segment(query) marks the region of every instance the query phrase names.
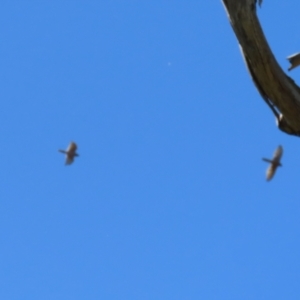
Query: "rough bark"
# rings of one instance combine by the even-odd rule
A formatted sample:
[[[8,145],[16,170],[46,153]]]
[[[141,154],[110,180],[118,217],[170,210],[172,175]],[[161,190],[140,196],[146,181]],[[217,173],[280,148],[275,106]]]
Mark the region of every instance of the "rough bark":
[[[279,129],[288,134],[300,136],[300,89],[290,77],[286,75],[277,62],[269,46],[259,22],[256,12],[256,8],[257,0],[222,0],[228,15],[229,20],[238,40],[245,62],[255,85],[262,97],[275,115]],[[262,0],[258,0],[258,4],[261,4]]]

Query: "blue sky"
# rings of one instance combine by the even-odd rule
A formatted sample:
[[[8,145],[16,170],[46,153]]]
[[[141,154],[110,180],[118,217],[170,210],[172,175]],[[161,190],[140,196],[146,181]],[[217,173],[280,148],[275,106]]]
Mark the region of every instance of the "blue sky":
[[[0,13],[0,63],[1,87],[0,92],[1,174],[0,205],[0,299],[9,299],[295,299],[300,298],[299,238],[300,234],[299,217],[300,206],[299,189],[300,163],[298,138],[286,135],[277,130],[273,115],[258,94],[248,74],[221,1],[13,1],[2,1]],[[300,51],[297,27],[300,4],[297,0],[272,2],[265,0],[258,12],[268,40],[281,66],[287,71],[286,56]],[[283,166],[269,184],[265,180],[266,165],[260,158],[271,157],[279,143],[284,147]],[[77,141],[79,157],[72,166],[64,166],[64,157],[56,150],[67,147],[71,140]],[[300,68],[289,73],[298,82]]]

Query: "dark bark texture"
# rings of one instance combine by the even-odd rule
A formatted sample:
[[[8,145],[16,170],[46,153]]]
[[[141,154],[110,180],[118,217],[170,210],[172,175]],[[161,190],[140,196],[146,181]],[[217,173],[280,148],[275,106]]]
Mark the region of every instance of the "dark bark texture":
[[[256,6],[262,4],[262,0],[222,0],[228,15],[229,20],[240,45],[241,51],[250,74],[257,89],[263,99],[275,115],[279,129],[288,134],[300,136],[300,89],[297,85],[281,68],[275,58],[269,46],[259,22],[256,12]]]

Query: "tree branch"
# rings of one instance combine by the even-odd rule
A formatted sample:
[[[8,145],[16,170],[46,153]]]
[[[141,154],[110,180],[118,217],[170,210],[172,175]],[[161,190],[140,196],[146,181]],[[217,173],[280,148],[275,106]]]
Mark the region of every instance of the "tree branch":
[[[222,0],[228,15],[229,20],[238,40],[244,60],[255,85],[261,96],[275,115],[279,129],[288,134],[300,136],[300,89],[290,77],[286,75],[277,62],[268,44],[256,14],[256,8],[257,0]],[[258,0],[259,6],[263,0]]]

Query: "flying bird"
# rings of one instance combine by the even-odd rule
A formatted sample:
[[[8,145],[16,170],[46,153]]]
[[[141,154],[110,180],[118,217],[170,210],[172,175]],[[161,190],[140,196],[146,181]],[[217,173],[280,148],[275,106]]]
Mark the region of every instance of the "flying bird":
[[[283,153],[283,149],[282,146],[278,146],[278,147],[275,151],[272,159],[271,160],[269,159],[263,158],[263,160],[270,163],[270,165],[267,170],[266,175],[266,177],[267,181],[271,180],[273,177],[275,173],[278,166],[282,166],[281,162],[280,164],[280,160],[281,158]]]
[[[77,147],[77,146],[75,142],[71,142],[68,147],[66,151],[65,150],[61,150],[59,149],[58,151],[65,154],[66,155],[66,159],[65,164],[68,165],[72,164],[75,156],[80,156],[76,153]]]

